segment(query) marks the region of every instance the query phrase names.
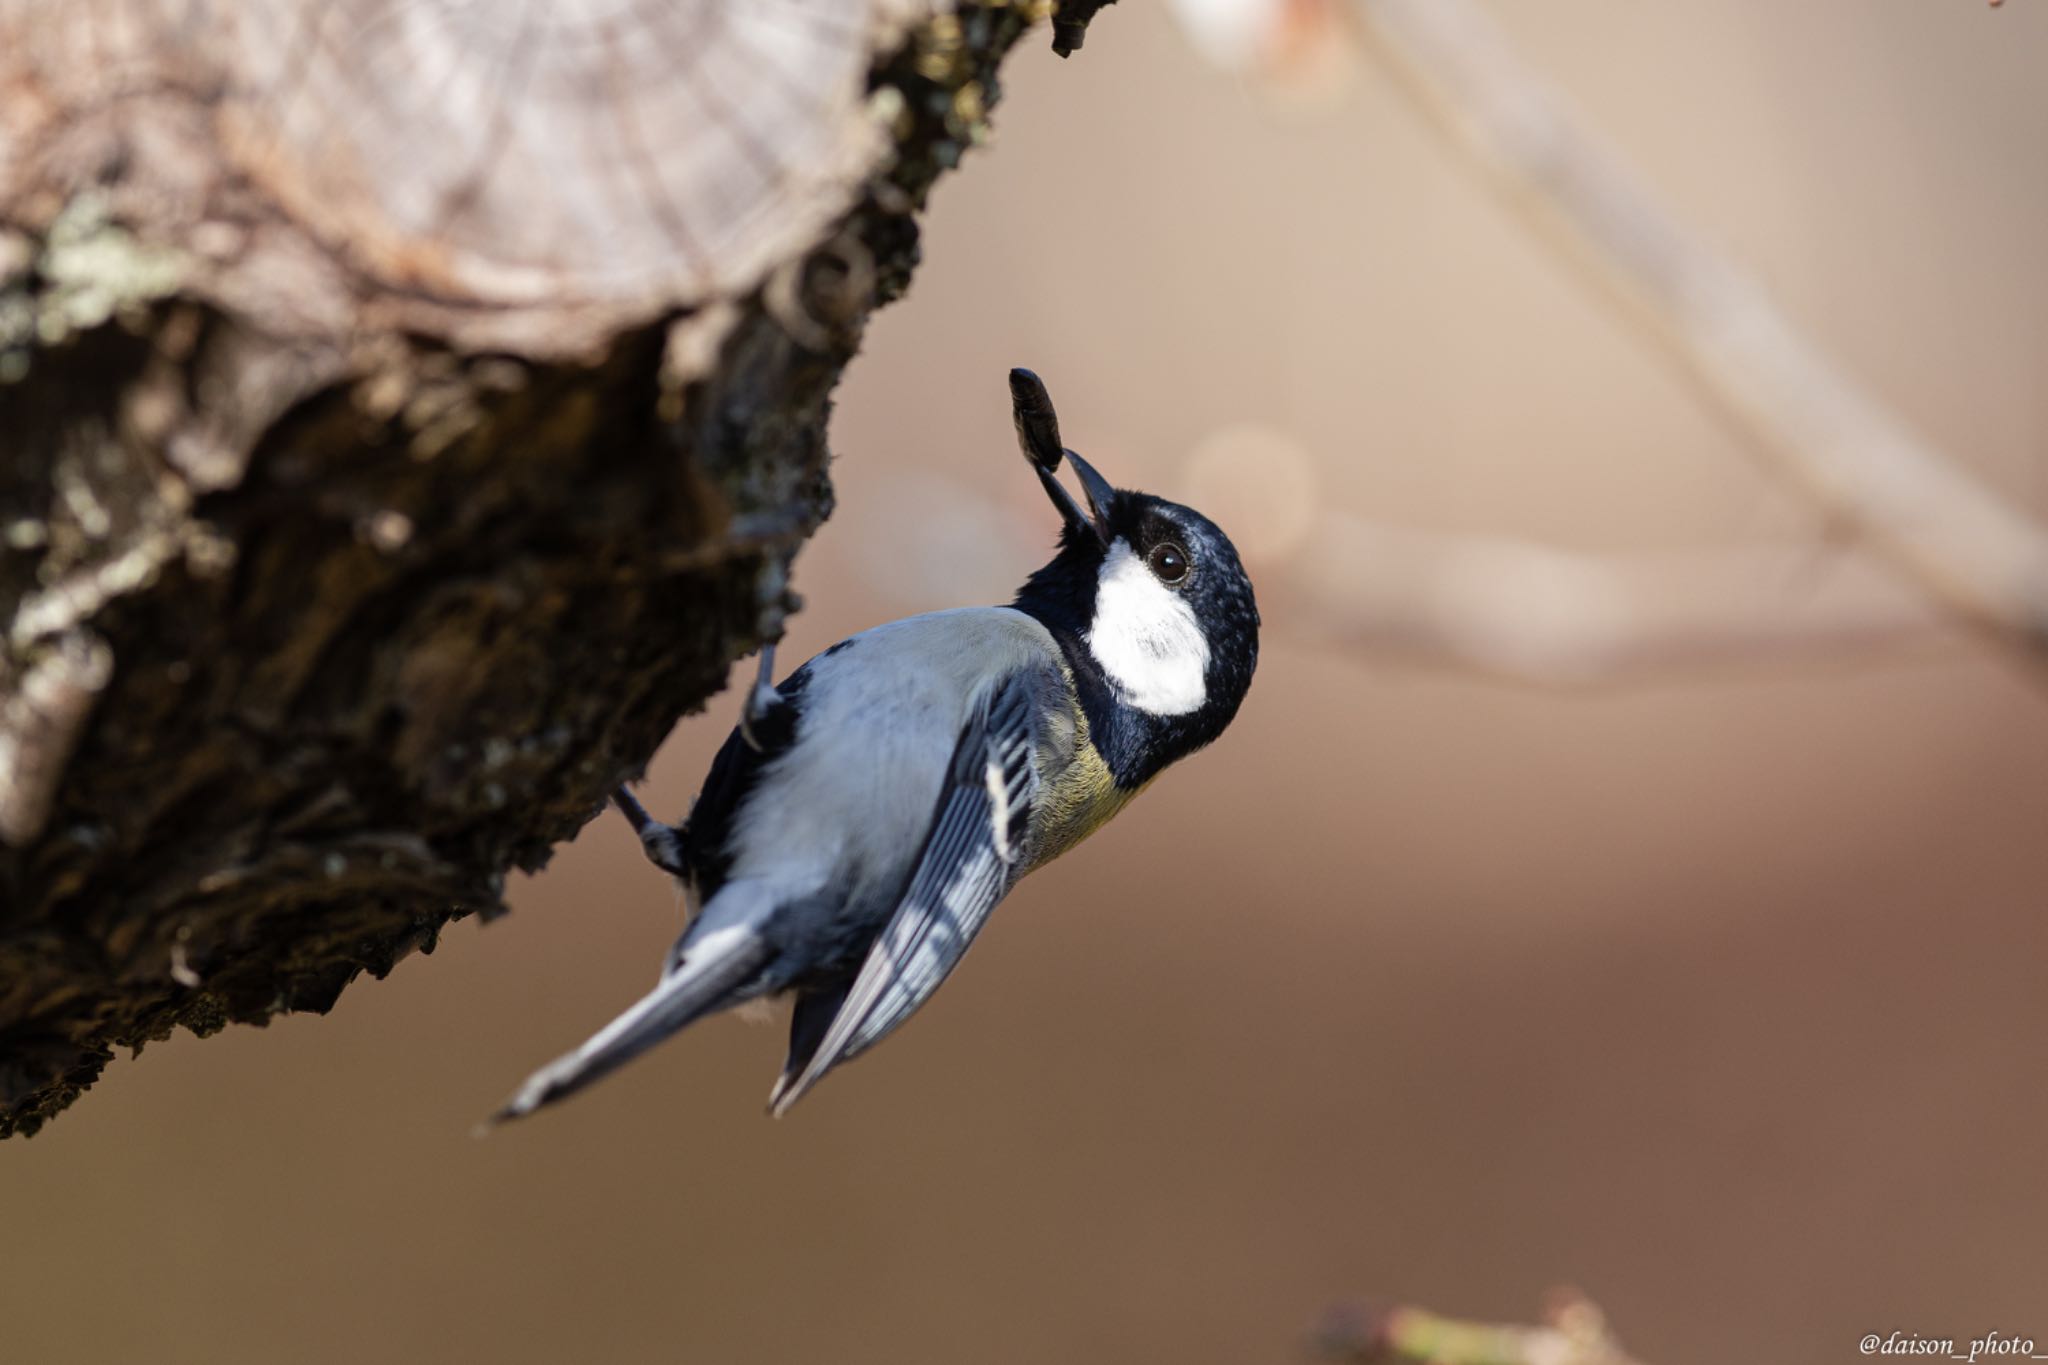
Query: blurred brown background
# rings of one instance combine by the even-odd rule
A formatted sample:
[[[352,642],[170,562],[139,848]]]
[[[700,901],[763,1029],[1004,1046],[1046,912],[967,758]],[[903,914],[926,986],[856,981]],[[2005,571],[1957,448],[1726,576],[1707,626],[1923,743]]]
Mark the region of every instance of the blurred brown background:
[[[651,982],[680,912],[609,815],[510,896],[516,913],[347,993],[333,1015],[151,1047],[39,1137],[0,1149],[0,1218],[33,1232],[0,1254],[0,1356],[25,1362],[1290,1361],[1327,1303],[1368,1292],[1475,1316],[1528,1317],[1553,1282],[1585,1287],[1647,1360],[1849,1360],[1864,1332],[2048,1335],[2048,991],[2048,688],[2019,662],[1964,638],[1895,658],[1553,694],[1335,653],[1306,642],[1274,601],[1258,685],[1232,733],[1011,899],[980,949],[912,1028],[776,1124],[761,1114],[782,1031],[715,1019],[572,1105],[479,1143],[468,1131],[531,1067],[582,1037]],[[1760,476],[1735,439],[1511,220],[1371,68],[1324,108],[1284,107],[1199,61],[1161,11],[1135,3],[1107,12],[1071,64],[1034,45],[1012,59],[996,142],[941,188],[912,296],[883,315],[843,392],[834,431],[841,510],[801,558],[790,664],[851,630],[910,611],[1002,597],[1046,552],[1053,521],[1011,444],[1003,370],[1028,363],[1052,384],[1068,439],[1119,481],[1175,493],[1190,452],[1220,428],[1251,421],[1312,453],[1319,501],[1388,523],[1613,551],[1815,537],[1815,517]],[[1565,0],[1498,9],[1522,47],[1685,215],[1758,270],[1792,313],[1907,416],[2016,500],[2048,513],[2047,5],[1857,0],[1671,7]],[[730,694],[680,729],[650,774],[649,804],[679,813],[735,711]]]

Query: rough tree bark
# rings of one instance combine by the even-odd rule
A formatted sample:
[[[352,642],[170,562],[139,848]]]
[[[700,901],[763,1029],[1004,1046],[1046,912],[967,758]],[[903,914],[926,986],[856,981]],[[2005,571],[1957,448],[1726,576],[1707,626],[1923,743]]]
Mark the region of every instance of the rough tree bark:
[[[582,0],[521,7],[424,0],[0,0],[0,1080],[0,1135],[31,1132],[93,1081],[116,1046],[331,1005],[349,980],[431,946],[449,918],[497,911],[507,868],[536,869],[789,612],[788,562],[831,507],[824,430],[829,394],[872,308],[902,292],[917,255],[915,214],[935,176],[981,136],[1000,57],[1049,4],[915,0]]]

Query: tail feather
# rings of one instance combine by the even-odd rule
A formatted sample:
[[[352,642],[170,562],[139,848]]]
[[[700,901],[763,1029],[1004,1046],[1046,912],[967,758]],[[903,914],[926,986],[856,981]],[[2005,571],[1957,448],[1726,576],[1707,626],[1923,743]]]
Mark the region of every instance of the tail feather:
[[[652,991],[581,1046],[535,1072],[487,1122],[486,1127],[525,1116],[566,1097],[605,1076],[702,1016],[735,1002],[732,996],[766,965],[773,950],[750,928],[732,926],[699,940]]]

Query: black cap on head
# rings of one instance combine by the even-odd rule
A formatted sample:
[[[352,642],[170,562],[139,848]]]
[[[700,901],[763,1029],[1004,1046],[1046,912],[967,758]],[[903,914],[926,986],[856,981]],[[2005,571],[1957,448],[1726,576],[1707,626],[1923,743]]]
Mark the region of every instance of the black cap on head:
[[[1010,371],[1014,419],[1021,448],[1065,521],[1059,553],[1026,582],[1012,604],[1047,626],[1066,654],[1095,742],[1120,786],[1137,786],[1166,765],[1214,739],[1231,722],[1248,688],[1257,662],[1259,616],[1251,584],[1227,535],[1197,511],[1147,494],[1117,489],[1061,442],[1056,414],[1044,384],[1029,369]],[[1163,646],[1148,622],[1131,620],[1132,585],[1147,585],[1153,611],[1190,618],[1201,632],[1199,680],[1183,672],[1172,695],[1149,695],[1127,675],[1150,666],[1140,655]],[[1087,514],[1054,476],[1062,460],[1073,464],[1088,502]],[[1122,603],[1114,624],[1102,615],[1112,581]],[[1122,631],[1127,649],[1097,630]]]

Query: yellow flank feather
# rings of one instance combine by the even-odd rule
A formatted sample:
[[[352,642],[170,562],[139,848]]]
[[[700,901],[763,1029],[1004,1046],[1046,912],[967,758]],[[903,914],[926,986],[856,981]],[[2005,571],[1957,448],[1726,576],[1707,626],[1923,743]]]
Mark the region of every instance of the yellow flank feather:
[[[1063,854],[1109,821],[1141,788],[1119,789],[1104,758],[1092,742],[1086,717],[1076,702],[1069,712],[1075,719],[1070,748],[1063,743],[1054,742],[1065,761],[1042,765],[1046,780],[1040,791],[1031,822],[1031,850],[1027,871],[1042,866]]]

